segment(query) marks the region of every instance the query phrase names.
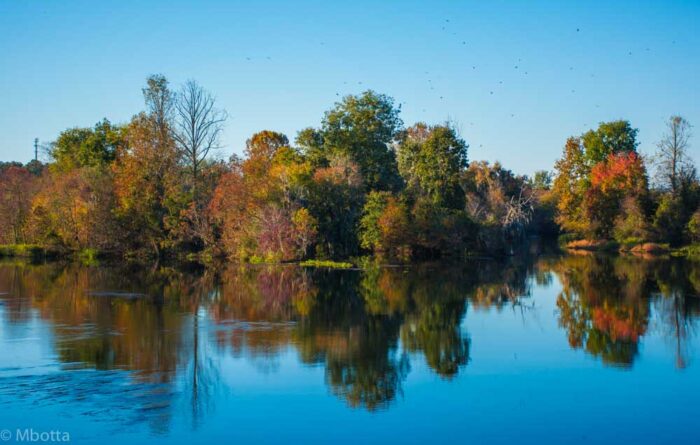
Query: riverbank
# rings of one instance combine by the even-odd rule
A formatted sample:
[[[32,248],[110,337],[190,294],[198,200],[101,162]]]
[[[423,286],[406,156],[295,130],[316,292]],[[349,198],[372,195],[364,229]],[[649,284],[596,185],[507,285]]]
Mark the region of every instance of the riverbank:
[[[66,259],[75,260],[87,264],[94,263],[106,255],[95,249],[88,248],[77,251],[66,251],[55,248],[32,244],[7,244],[5,245],[0,245],[0,258],[17,258],[33,260],[49,260]]]
[[[679,257],[685,257],[689,259],[700,259],[700,244],[694,244],[676,247],[672,247],[665,243],[644,242],[622,243],[612,240],[597,239],[599,240],[579,240],[560,242],[560,244],[565,250],[579,251],[602,252],[652,256],[662,256],[667,255]]]
[[[181,263],[198,264],[204,266],[232,262],[226,258],[206,253],[176,253],[159,259],[126,254],[119,252],[107,252],[89,248],[78,251],[72,251],[33,244],[0,245],[0,258],[14,258],[33,261],[75,261],[87,265],[97,265],[101,262],[124,261],[137,264],[158,261],[169,263]],[[671,247],[667,244],[644,242],[623,244],[612,240],[579,240],[567,241],[560,239],[557,247],[556,243],[552,242],[549,249],[550,253],[559,250],[563,251],[631,255],[653,258],[667,256],[682,257],[694,260],[700,260],[700,243],[678,247]],[[267,261],[244,261],[248,264],[295,264],[302,267],[336,269],[365,269],[382,262],[382,258],[371,256],[360,256],[344,259],[309,259],[302,261],[285,262]],[[468,255],[462,259],[489,258],[496,259],[504,256],[483,254],[481,255]],[[459,258],[447,257],[440,260],[448,263],[454,263]]]

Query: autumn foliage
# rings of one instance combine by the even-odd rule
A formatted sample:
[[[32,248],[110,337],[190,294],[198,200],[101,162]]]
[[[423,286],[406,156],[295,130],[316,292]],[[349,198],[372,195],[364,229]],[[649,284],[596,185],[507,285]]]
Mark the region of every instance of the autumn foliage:
[[[433,125],[420,122],[406,128],[392,98],[370,91],[340,99],[323,117],[319,127],[302,129],[292,143],[285,134],[265,129],[249,137],[242,157],[235,155],[225,161],[213,155],[225,113],[218,113],[205,144],[183,137],[182,101],[193,98],[172,92],[165,76],[150,76],[144,89],[145,109],[122,126],[103,119],[92,127],[65,129],[49,147],[50,162],[0,164],[0,244],[35,244],[68,254],[90,249],[109,254],[139,258],[174,257],[205,260],[216,258],[256,262],[343,259],[372,254],[394,261],[464,256],[472,253],[513,254],[532,233],[547,234],[562,230],[577,239],[620,242],[667,241],[674,243],[698,239],[697,205],[700,201],[700,188],[688,163],[663,163],[668,168],[679,168],[662,177],[673,179],[671,192],[650,190],[644,159],[637,153],[636,130],[626,121],[613,121],[566,141],[562,158],[555,163],[556,176],[541,170],[533,179],[504,168],[499,162],[468,161],[468,145],[451,122]],[[207,97],[213,108],[213,98],[192,81],[186,85]],[[676,153],[668,142],[663,153]]]
[[[600,190],[603,194],[617,193],[628,193],[639,194],[644,193],[647,187],[646,169],[640,156],[634,152],[621,152],[623,153],[610,154],[606,160],[595,165],[591,171],[591,186]]]

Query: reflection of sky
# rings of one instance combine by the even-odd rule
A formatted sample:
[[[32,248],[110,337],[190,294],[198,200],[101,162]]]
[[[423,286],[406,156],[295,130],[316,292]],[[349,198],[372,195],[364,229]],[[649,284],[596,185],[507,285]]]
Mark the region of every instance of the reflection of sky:
[[[20,323],[9,323],[4,321],[8,318],[7,309],[4,304],[0,304],[0,377],[16,375],[38,374],[55,371],[60,368],[56,361],[54,349],[53,326],[40,319],[37,314],[33,314],[29,320],[24,320]]]
[[[452,380],[439,378],[419,353],[411,354],[411,369],[402,385],[403,393],[388,408],[373,412],[362,409],[349,409],[344,401],[333,395],[325,382],[325,366],[303,364],[293,343],[269,355],[257,354],[253,359],[248,350],[238,355],[216,344],[214,333],[222,327],[211,322],[205,312],[199,312],[198,336],[201,371],[217,378],[213,386],[201,394],[210,406],[194,430],[191,420],[191,363],[183,364],[173,387],[138,384],[128,372],[83,370],[58,373],[50,324],[35,317],[10,323],[0,305],[0,380],[0,427],[25,425],[40,429],[59,429],[72,432],[74,443],[91,443],[108,433],[99,443],[197,443],[226,438],[228,443],[426,443],[453,440],[466,443],[572,443],[617,443],[622,440],[638,443],[659,443],[677,440],[687,444],[698,434],[693,422],[700,397],[700,368],[691,361],[687,370],[674,369],[674,351],[661,329],[649,329],[642,339],[639,355],[629,370],[606,366],[584,351],[570,349],[564,331],[558,326],[556,300],[561,285],[556,279],[546,288],[532,282],[532,296],[523,300],[523,306],[482,309],[468,308],[460,327],[471,338],[470,361]],[[160,431],[134,419],[139,415],[149,418],[162,390],[175,399],[167,417],[167,428]],[[33,367],[51,363],[55,367],[25,381],[28,394],[12,393],[8,388],[17,389],[17,372],[7,368],[22,366],[21,375],[34,374]],[[698,350],[697,336],[689,338],[688,351]],[[652,310],[650,327],[659,316]],[[51,380],[63,375],[65,380]]]

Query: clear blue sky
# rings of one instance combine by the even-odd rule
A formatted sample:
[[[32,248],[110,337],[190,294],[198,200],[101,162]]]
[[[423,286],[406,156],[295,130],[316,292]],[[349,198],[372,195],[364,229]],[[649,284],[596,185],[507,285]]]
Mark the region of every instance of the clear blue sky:
[[[470,146],[470,159],[498,160],[520,174],[551,167],[567,136],[581,133],[601,121],[624,118],[640,129],[641,152],[652,152],[670,114],[678,113],[700,127],[700,1],[463,2],[455,1],[273,1],[228,2],[36,1],[0,0],[0,160],[30,160],[34,136],[46,143],[67,127],[92,125],[103,117],[120,124],[142,109],[141,87],[149,73],[163,73],[176,85],[192,77],[212,92],[229,114],[221,157],[241,152],[246,138],[263,128],[281,131],[293,139],[298,129],[319,124],[323,114],[342,95],[372,89],[392,96],[401,104],[404,123],[455,121]],[[700,151],[700,130],[695,130],[693,153]]]

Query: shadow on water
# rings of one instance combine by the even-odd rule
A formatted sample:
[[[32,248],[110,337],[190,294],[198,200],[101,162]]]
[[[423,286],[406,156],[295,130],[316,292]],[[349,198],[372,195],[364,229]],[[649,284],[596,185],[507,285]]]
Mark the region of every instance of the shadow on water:
[[[688,365],[688,341],[700,312],[700,265],[673,259],[646,260],[635,258],[586,255],[469,262],[455,266],[426,265],[341,271],[282,266],[231,266],[226,269],[185,271],[173,268],[141,269],[118,267],[85,267],[73,264],[0,264],[0,307],[3,349],[25,340],[38,320],[49,329],[53,362],[37,370],[22,358],[0,369],[0,399],[1,403],[64,404],[76,405],[84,416],[148,423],[152,432],[167,432],[174,411],[186,409],[195,429],[215,407],[216,395],[226,390],[222,381],[222,358],[246,359],[262,372],[275,372],[279,357],[291,349],[305,365],[323,368],[328,389],[349,406],[373,410],[386,409],[403,395],[403,386],[417,360],[439,378],[450,382],[469,365],[473,342],[465,322],[466,311],[520,311],[526,318],[538,299],[532,289],[558,286],[556,319],[571,348],[582,351],[608,365],[630,368],[640,354],[640,342],[655,325],[673,349],[679,369]]]

